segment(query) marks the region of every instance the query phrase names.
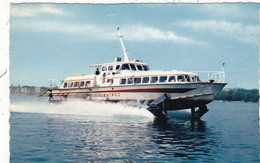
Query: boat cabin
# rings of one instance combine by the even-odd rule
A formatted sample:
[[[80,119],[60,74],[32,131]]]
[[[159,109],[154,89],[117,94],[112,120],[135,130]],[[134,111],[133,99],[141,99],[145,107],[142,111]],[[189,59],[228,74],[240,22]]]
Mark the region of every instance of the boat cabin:
[[[95,74],[97,75],[111,72],[111,73],[116,74],[120,73],[122,71],[149,71],[149,66],[147,64],[143,63],[139,60],[129,61],[125,62],[121,62],[121,58],[120,57],[116,57],[118,58],[115,58],[115,62],[113,63],[109,63],[93,65],[89,66],[92,67],[96,68],[96,70]]]

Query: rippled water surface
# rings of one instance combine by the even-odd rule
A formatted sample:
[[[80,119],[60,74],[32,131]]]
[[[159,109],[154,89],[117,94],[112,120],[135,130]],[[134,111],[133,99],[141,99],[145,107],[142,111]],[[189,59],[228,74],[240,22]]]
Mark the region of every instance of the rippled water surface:
[[[86,162],[90,161],[103,162],[259,162],[259,129],[258,104],[250,103],[236,103],[214,102],[208,105],[209,111],[203,116],[201,121],[191,121],[189,112],[185,111],[173,112],[169,113],[170,120],[166,123],[161,123],[154,121],[153,116],[146,110],[118,104],[110,104],[84,103],[80,102],[56,105],[48,104],[46,98],[26,97],[11,97],[10,135],[11,139],[10,144],[11,162],[78,162]]]

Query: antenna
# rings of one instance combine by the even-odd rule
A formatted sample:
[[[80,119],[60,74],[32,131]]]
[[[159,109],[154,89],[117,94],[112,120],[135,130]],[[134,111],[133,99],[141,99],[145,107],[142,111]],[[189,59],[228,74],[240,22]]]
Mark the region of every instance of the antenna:
[[[120,33],[119,30],[119,26],[117,29],[118,36],[120,40],[123,51],[124,55],[125,62],[129,61],[126,51],[127,51],[124,46],[122,38],[123,37]]]
[[[225,74],[224,67],[225,63],[223,61],[222,66],[222,79],[224,83],[225,81]]]

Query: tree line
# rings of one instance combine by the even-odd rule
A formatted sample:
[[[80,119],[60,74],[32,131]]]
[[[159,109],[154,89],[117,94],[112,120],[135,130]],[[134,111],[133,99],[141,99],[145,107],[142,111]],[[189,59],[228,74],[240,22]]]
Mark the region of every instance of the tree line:
[[[245,90],[247,89],[223,89],[215,99],[216,100],[232,101],[236,101],[253,102],[259,102],[259,90],[257,89]]]

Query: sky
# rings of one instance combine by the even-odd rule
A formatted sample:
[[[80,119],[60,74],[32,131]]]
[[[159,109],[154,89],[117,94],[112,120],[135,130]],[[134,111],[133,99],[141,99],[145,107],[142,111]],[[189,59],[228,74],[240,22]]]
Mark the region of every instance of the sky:
[[[112,5],[92,4],[11,4],[10,17],[10,85],[50,86],[50,79],[57,79],[61,81],[68,76],[88,74],[92,71],[88,65],[113,62],[115,57],[123,57],[122,49],[116,32],[119,26],[127,51],[129,60],[139,59],[148,64],[152,70],[208,71],[221,71],[222,63],[225,63],[225,69],[227,88],[240,88],[253,89],[258,88],[259,82],[259,10],[260,4],[249,3],[245,4],[240,3],[234,4],[116,4]]]

